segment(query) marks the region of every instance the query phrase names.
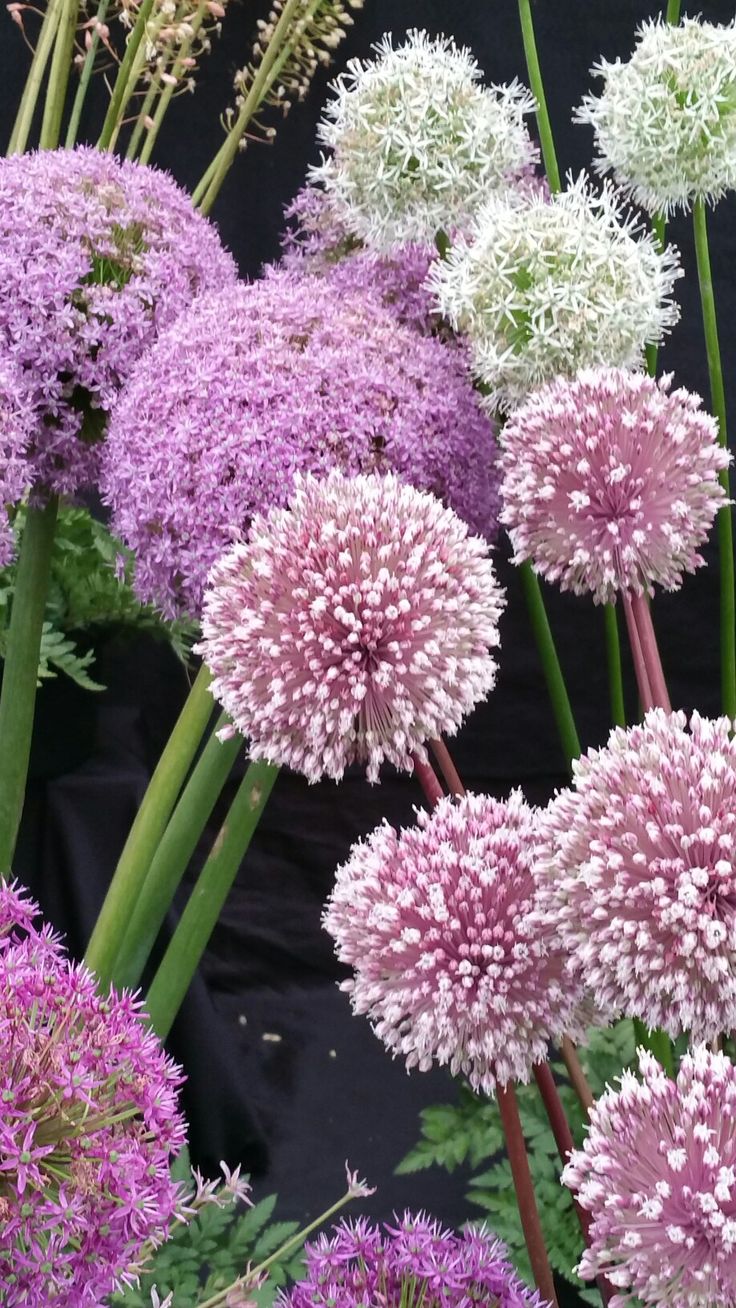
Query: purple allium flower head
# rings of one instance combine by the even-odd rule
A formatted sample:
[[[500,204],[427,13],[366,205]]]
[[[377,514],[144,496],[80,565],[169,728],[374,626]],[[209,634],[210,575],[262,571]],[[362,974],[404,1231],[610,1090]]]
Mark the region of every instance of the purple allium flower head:
[[[393,471],[412,484],[437,494],[479,533],[494,537],[498,504],[494,430],[480,408],[456,352],[401,325],[371,297],[344,294],[319,279],[282,274],[217,295],[205,297],[164,336],[140,364],[116,408],[106,446],[103,486],[113,512],[113,528],[136,554],[136,586],[142,598],[156,602],[168,615],[182,608],[197,615],[210,566],[247,528],[254,514],[287,502],[297,472],[322,475],[335,466],[348,473]]]
[[[379,1305],[383,1308],[467,1308],[474,1303],[489,1308],[543,1308],[539,1295],[522,1284],[508,1261],[504,1245],[482,1227],[455,1234],[424,1214],[405,1212],[395,1225],[377,1226],[362,1218],[337,1224],[330,1235],[325,1234],[306,1246],[306,1274],[290,1291],[279,1293],[277,1308],[363,1308],[367,1305]]]
[[[611,1300],[611,1307],[666,1305],[670,1308],[727,1308],[734,1303],[736,1280],[736,1069],[728,1057],[701,1045],[682,1057],[676,1081],[670,1080],[652,1054],[639,1050],[640,1080],[631,1072],[624,1072],[619,1089],[608,1088],[591,1110],[587,1136],[582,1149],[572,1152],[562,1180],[576,1193],[579,1204],[591,1215],[591,1243],[577,1269],[585,1279],[601,1273],[619,1290]]]
[[[680,586],[683,572],[692,572],[704,562],[698,551],[727,495],[718,482],[718,472],[729,464],[730,455],[718,444],[718,424],[702,410],[700,398],[682,389],[670,393],[670,376],[656,381],[645,375],[618,369],[582,370],[574,380],[559,379],[537,390],[513,412],[503,432],[501,521],[508,527],[518,564],[530,558],[537,573],[577,593],[590,592],[597,603],[614,601],[617,592],[652,593],[654,583],[672,591]]]
[[[46,151],[0,159],[0,349],[8,350],[24,373],[36,410],[35,436],[31,449],[34,480],[41,491],[71,493],[96,479],[104,421],[131,366],[165,325],[173,321],[199,291],[221,288],[236,281],[236,266],[222,247],[214,227],[193,211],[189,197],[165,173],[85,147],[72,150]]]
[[[352,849],[349,859],[340,869],[322,921],[335,940],[338,959],[354,968],[354,978],[342,984],[356,1013],[369,1015],[375,1031],[391,1052],[405,1056],[408,1069],[429,1070],[434,1060],[467,1077],[474,1089],[489,1093],[513,1080],[529,1081],[534,1064],[546,1060],[549,1043],[567,1033],[584,1038],[582,989],[567,979],[564,958],[550,930],[533,919],[538,895],[534,859],[538,816],[516,790],[505,803],[481,794],[440,801],[431,814],[419,813],[417,826],[399,832],[385,823]]]
[[[690,1031],[694,1040],[708,1040],[736,1027],[736,870],[733,853],[736,836],[736,742],[730,738],[730,719],[707,720],[694,713],[688,726],[685,714],[652,709],[641,725],[612,731],[605,749],[591,750],[574,764],[573,788],[560,793],[544,813],[540,827],[539,869],[543,920],[556,931],[570,958],[570,970],[586,982],[603,1013],[638,1018],[652,1028],[663,1027],[673,1038]]]
[[[26,452],[33,428],[33,412],[20,370],[9,356],[0,353],[0,566],[5,566],[11,561],[14,549],[14,539],[12,529],[6,517],[4,506],[19,502],[30,481],[30,474]]]
[[[95,1308],[115,1289],[136,1279],[132,1270],[143,1249],[164,1239],[177,1207],[179,1189],[170,1179],[170,1161],[185,1141],[184,1123],[177,1107],[177,1091],[182,1079],[177,1068],[166,1058],[139,1013],[140,1006],[130,995],[99,996],[92,973],[68,960],[52,934],[33,925],[35,906],[12,885],[0,886],[0,1048],[5,1051],[0,1067],[0,1270],[4,1308],[31,1308],[52,1303],[60,1308]]]
[[[314,781],[324,776],[339,779],[350,762],[366,764],[369,781],[376,781],[382,761],[412,770],[412,752],[426,759],[425,741],[457,730],[463,718],[494,686],[497,665],[490,651],[498,644],[498,621],[504,602],[486,542],[470,535],[465,524],[434,497],[401,483],[394,475],[348,477],[334,470],[324,481],[298,477],[289,509],[274,509],[254,520],[247,544],[238,544],[214,566],[205,598],[201,652],[213,675],[212,691],[250,743],[251,756],[292,767]]]

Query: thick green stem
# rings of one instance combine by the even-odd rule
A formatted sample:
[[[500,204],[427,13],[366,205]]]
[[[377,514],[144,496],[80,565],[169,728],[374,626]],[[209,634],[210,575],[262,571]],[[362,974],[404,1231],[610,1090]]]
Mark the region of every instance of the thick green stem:
[[[539,582],[528,561],[519,568],[526,602],[534,636],[540,658],[560,741],[568,769],[581,752],[580,743],[564,679],[546,612]]]
[[[0,698],[0,876],[7,877],[11,872],[19,824],[24,800],[34,716],[39,656],[58,506],[58,498],[52,497],[44,508],[28,508],[20,547],[15,590],[13,597]]]
[[[681,0],[668,0],[666,11],[666,22],[672,25],[678,25],[680,18]]]
[[[79,9],[79,0],[64,0],[57,32],[44,107],[39,146],[43,149],[55,149],[59,144],[63,114],[65,105],[72,60]]]
[[[89,943],[85,957],[88,966],[97,973],[102,988],[109,984],[118,948],[185,779],[212,714],[213,702],[209,692],[210,674],[203,664],[196,678],[186,702],[151,779],[123,850]]]
[[[100,41],[99,31],[96,26],[92,31],[90,46],[86,53],[80,76],[80,79],[72,106],[65,139],[65,149],[72,149],[76,143],[84,104],[88,90]],[[110,0],[100,0],[96,16],[96,23],[104,24]]]
[[[537,104],[536,114],[543,160],[548,181],[551,191],[555,193],[561,191],[561,182],[539,60],[537,51],[530,0],[519,0],[519,12],[529,83]]]
[[[604,610],[605,633],[611,719],[615,726],[626,727],[626,718],[621,657],[621,651],[616,606],[612,604],[605,604]]]
[[[110,149],[113,141],[117,134],[128,97],[128,86],[133,68],[136,63],[140,46],[145,34],[148,21],[153,8],[154,0],[143,0],[134,26],[128,38],[125,54],[121,62],[114,85],[111,99],[98,143],[98,148],[102,150]]]
[[[237,735],[222,743],[215,733],[229,722],[224,713],[216,725],[181,795],[152,861],[147,877],[130,916],[112,971],[112,982],[117,987],[137,987],[169,907],[232,767],[238,752],[244,748],[243,739]]]
[[[719,510],[717,524],[720,570],[720,617],[721,687],[723,712],[732,719],[736,718],[736,612],[732,512],[729,504]],[[711,393],[711,406],[719,426],[719,442],[724,448],[728,447],[725,397],[710,260],[705,203],[700,199],[695,201],[693,209],[694,234]],[[730,499],[729,469],[725,467],[720,474],[720,482],[726,494]]]
[[[36,46],[7,150],[8,155],[23,152],[27,146],[41,88],[49,59],[55,44],[58,26],[65,0],[49,0],[37,41]]]
[[[278,774],[277,766],[261,761],[250,764],[193,890],[147,995],[146,1006],[152,1028],[162,1040],[167,1036],[202,956],[258,823]]]

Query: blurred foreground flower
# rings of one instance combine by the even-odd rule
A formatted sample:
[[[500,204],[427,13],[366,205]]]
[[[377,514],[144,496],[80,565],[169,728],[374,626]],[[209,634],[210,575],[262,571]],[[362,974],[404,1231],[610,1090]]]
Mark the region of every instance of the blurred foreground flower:
[[[561,375],[570,376],[590,365],[635,366],[642,362],[645,344],[659,342],[680,315],[672,296],[675,281],[681,274],[678,254],[671,248],[660,251],[652,235],[634,218],[623,213],[613,188],[607,183],[598,195],[582,176],[565,191],[550,197],[509,192],[488,200],[468,235],[454,244],[445,260],[434,265],[427,280],[436,295],[439,308],[455,329],[468,335],[474,371],[486,389],[489,405],[507,409],[522,401],[530,390]]]
[[[95,1308],[109,1293],[136,1281],[135,1265],[143,1247],[161,1243],[177,1213],[178,1188],[170,1178],[169,1165],[185,1141],[185,1125],[176,1105],[182,1077],[145,1026],[138,1003],[127,995],[99,996],[93,974],[67,960],[53,935],[32,925],[38,909],[12,886],[0,885],[0,922],[4,934],[0,951],[0,1220],[0,1280],[5,1308],[54,1303],[59,1308]]]
[[[375,1226],[365,1219],[339,1222],[331,1236],[325,1235],[306,1247],[306,1276],[291,1291],[279,1293],[277,1308],[359,1308],[369,1304],[389,1308],[462,1308],[475,1303],[491,1308],[543,1308],[540,1296],[524,1287],[509,1262],[503,1245],[483,1228],[469,1229],[458,1235],[422,1213],[406,1213],[392,1225]]]
[[[404,44],[394,49],[389,35],[374,47],[377,57],[371,61],[352,60],[334,87],[335,94],[318,129],[319,138],[333,153],[309,174],[325,188],[339,218],[354,235],[383,251],[412,241],[432,243],[439,230],[464,229],[488,193],[514,183],[536,163],[539,155],[523,120],[534,108],[533,96],[519,84],[482,87],[480,71],[469,50],[458,48],[451,38],[431,39],[424,31],[412,30]]]
[[[335,466],[348,474],[392,470],[412,484],[437,494],[477,531],[494,538],[498,505],[493,426],[480,409],[459,353],[402,326],[370,296],[347,294],[317,278],[301,278],[281,272],[256,283],[200,299],[141,361],[114,412],[104,457],[103,491],[113,510],[113,529],[136,554],[136,590],[170,614],[179,609],[198,615],[208,571],[218,557],[246,530],[254,514],[288,502],[297,472],[324,475]]]
[[[583,370],[573,381],[557,380],[536,391],[513,414],[503,430],[501,520],[509,530],[516,564],[530,558],[535,570],[547,580],[578,593],[590,592],[597,603],[614,601],[617,592],[652,593],[655,584],[671,591],[680,587],[683,572],[692,572],[704,562],[698,551],[726,497],[717,473],[729,464],[730,456],[718,443],[718,423],[702,410],[700,398],[682,389],[670,393],[671,377],[655,381],[645,375],[614,369]]]
[[[33,429],[33,411],[23,380],[23,374],[11,358],[0,353],[0,567],[5,567],[13,558],[15,541],[12,527],[5,514],[5,506],[12,506],[20,501],[31,479],[26,453]]]
[[[534,1064],[546,1060],[549,1042],[568,1034],[582,1039],[582,990],[566,977],[564,957],[547,929],[532,921],[538,893],[534,861],[538,815],[516,790],[505,803],[480,794],[440,801],[431,814],[419,813],[417,826],[398,832],[386,823],[353,848],[349,860],[340,869],[322,921],[335,942],[338,959],[354,968],[354,978],[342,984],[356,1013],[368,1015],[376,1032],[391,1052],[405,1056],[408,1069],[429,1070],[434,1060],[467,1077],[474,1089],[488,1094],[514,1080],[529,1081]]]
[[[669,1079],[651,1054],[639,1050],[641,1081],[631,1072],[624,1072],[619,1089],[607,1089],[590,1112],[590,1124],[583,1148],[572,1153],[562,1179],[573,1190],[580,1205],[591,1215],[591,1242],[576,1270],[586,1278],[602,1273],[620,1292],[611,1299],[611,1307],[668,1305],[672,1308],[723,1308],[734,1303],[736,1280],[736,1069],[728,1057],[701,1046],[683,1056],[675,1082]]]
[[[546,811],[540,829],[539,870],[544,919],[569,954],[571,971],[590,988],[599,1007],[612,1019],[620,1013],[677,1037],[689,1032],[696,1041],[713,1039],[736,1027],[736,871],[732,857],[736,835],[736,748],[728,718],[709,720],[694,712],[688,726],[685,713],[648,712],[642,725],[612,731],[606,748],[589,751],[574,764],[573,789],[561,792]]]
[[[193,212],[189,198],[166,174],[88,148],[11,156],[0,160],[0,349],[7,350],[21,370],[35,409],[34,436],[29,448],[34,484],[42,491],[70,493],[95,481],[105,421],[126,375],[161,329],[187,307],[198,290],[221,289],[235,280],[236,270],[212,226]]]
[[[333,471],[324,482],[298,476],[290,507],[254,518],[247,544],[237,545],[213,568],[205,598],[201,652],[213,675],[212,691],[249,743],[250,756],[301,771],[313,782],[324,776],[339,779],[352,761],[366,765],[369,779],[376,782],[382,761],[412,770],[412,754],[426,758],[425,742],[456,731],[465,715],[493,688],[497,667],[490,650],[499,644],[498,621],[504,601],[485,542],[470,535],[464,522],[430,495],[401,484],[394,475],[348,477]]]
[[[627,62],[601,60],[592,71],[604,81],[601,95],[586,97],[576,116],[578,122],[593,125],[599,156],[596,165],[599,172],[612,172],[618,185],[650,213],[668,215],[678,208],[689,209],[697,199],[713,204],[736,185],[736,22],[717,25],[686,17],[678,26],[657,19],[642,24],[633,54]]]

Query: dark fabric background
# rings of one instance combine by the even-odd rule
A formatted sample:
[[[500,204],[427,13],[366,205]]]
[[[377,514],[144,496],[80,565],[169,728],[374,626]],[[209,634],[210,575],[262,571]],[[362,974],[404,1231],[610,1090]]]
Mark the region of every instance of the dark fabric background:
[[[368,1210],[384,1216],[406,1205],[425,1206],[452,1223],[468,1219],[463,1174],[394,1178],[393,1167],[415,1140],[418,1109],[454,1093],[444,1072],[409,1076],[386,1056],[364,1021],[352,1018],[335,982],[340,976],[318,918],[337,863],[383,817],[407,823],[420,796],[412,780],[388,774],[378,788],[353,775],[342,784],[310,787],[294,776],[282,775],[171,1042],[190,1075],[188,1105],[196,1156],[209,1168],[222,1156],[253,1169],[260,1190],[280,1190],[284,1215],[313,1216],[339,1191],[344,1158],[380,1187]],[[81,951],[145,782],[187,687],[182,670],[160,645],[115,639],[101,649],[99,673],[109,690],[93,700],[60,682],[42,692],[31,786],[17,867],[76,951]],[[501,546],[498,565],[508,592],[498,688],[465,726],[453,751],[468,786],[502,795],[520,784],[530,799],[543,802],[566,778],[516,578]],[[627,56],[636,22],[660,8],[649,0],[537,0],[537,34],[561,165],[575,173],[590,163],[589,130],[570,126],[570,112],[589,86],[588,69],[599,54]],[[303,182],[307,163],[317,157],[313,136],[329,77],[319,74],[307,103],[293,110],[271,146],[250,147],[228,178],[213,215],[246,276],[256,275],[263,262],[276,257],[282,208]],[[491,82],[525,75],[514,0],[462,4],[438,0],[368,0],[331,73],[389,29],[398,36],[414,24],[449,33],[471,46]],[[220,141],[218,116],[229,100],[231,73],[245,60],[260,5],[232,2],[223,38],[203,68],[196,94],[174,103],[156,157],[183,185],[194,185]],[[718,711],[717,574],[711,567],[686,582],[680,595],[656,599],[655,616],[674,705]],[[608,724],[602,616],[591,604],[547,592],[548,606],[584,744],[603,742]],[[729,199],[712,215],[712,248],[727,388],[734,410],[734,205]],[[663,365],[688,386],[708,393],[696,283],[691,274],[678,288],[683,317],[662,354]],[[7,20],[0,29],[0,141],[6,138],[28,60],[17,32]],[[669,229],[692,275],[693,251],[689,221],[677,218]],[[714,21],[731,19],[734,5],[718,0],[689,8]]]

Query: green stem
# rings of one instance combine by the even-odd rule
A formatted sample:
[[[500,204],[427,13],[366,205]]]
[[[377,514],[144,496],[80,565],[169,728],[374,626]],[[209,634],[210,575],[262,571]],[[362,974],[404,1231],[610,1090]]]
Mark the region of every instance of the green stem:
[[[138,160],[143,163],[148,163],[155,145],[162,123],[176,88],[175,84],[167,83],[164,88],[153,116],[153,125],[147,131],[146,138]],[[195,37],[204,19],[207,7],[201,3],[191,22],[192,33],[182,44],[170,71],[173,76],[179,79],[184,71],[184,61],[189,55]]]
[[[248,125],[293,51],[288,41],[289,26],[303,0],[286,0],[285,4],[264,54],[260,65],[242,105],[237,118],[217,156],[218,161],[205,190],[200,199],[201,182],[195,192],[195,204],[204,215],[209,214],[238,151],[240,143]],[[302,28],[318,7],[319,0],[314,0],[299,23]]]
[[[112,982],[117,988],[137,987],[171,902],[239,751],[245,747],[239,734],[222,743],[218,738],[216,732],[229,723],[224,713],[218,721],[182,793],[155,854],[145,881],[128,921],[112,972]]]
[[[212,713],[213,702],[209,692],[210,674],[204,664],[198,673],[186,702],[151,779],[119,860],[85,955],[88,966],[97,973],[102,987],[108,986],[119,944],[139,895],[185,779]]]
[[[539,60],[537,51],[530,0],[518,0],[522,35],[530,87],[535,97],[537,105],[536,114],[543,159],[550,188],[553,193],[561,191],[561,182]]]
[[[92,75],[100,40],[99,33],[96,27],[92,33],[91,44],[86,54],[70,115],[65,141],[65,149],[72,149],[76,143],[82,112]],[[101,24],[105,21],[110,0],[100,0],[96,16],[96,22]]]
[[[79,10],[79,0],[64,0],[57,32],[45,101],[40,137],[40,149],[55,149],[59,144],[63,114],[65,105],[74,47],[74,43]]]
[[[199,963],[278,775],[278,767],[260,760],[250,764],[191,895],[146,997],[146,1006],[152,1027],[162,1041],[167,1036]]]
[[[615,726],[626,727],[626,719],[620,644],[616,605],[607,603],[604,607],[605,634],[611,718]]]
[[[649,1030],[643,1022],[636,1018],[634,1018],[634,1027],[637,1044],[642,1046],[653,1054],[669,1077],[674,1078],[675,1074],[675,1065],[673,1045],[668,1034],[660,1029]]]
[[[693,213],[694,233],[704,330],[709,372],[712,410],[718,422],[720,444],[726,449],[728,445],[725,396],[710,259],[705,204],[699,199],[694,202]],[[730,504],[726,504],[718,512],[717,523],[720,569],[720,617],[721,687],[723,712],[732,719],[736,718],[736,608],[732,516]],[[720,483],[730,500],[730,484],[729,471],[727,467],[720,472]]]
[[[680,20],[681,0],[668,0],[666,11],[666,23],[673,25],[677,25]]]
[[[52,497],[44,508],[29,507],[21,541],[7,642],[0,700],[0,876],[7,877],[11,872],[19,823],[23,807],[33,726],[39,657],[59,499]]]
[[[25,85],[7,150],[8,155],[22,152],[26,149],[41,88],[49,59],[54,46],[64,0],[50,0],[48,5],[39,34],[31,65]]]
[[[114,138],[116,137],[128,98],[128,85],[132,70],[137,61],[138,52],[146,31],[147,23],[153,8],[154,0],[143,0],[134,26],[128,38],[125,53],[120,65],[114,85],[111,99],[97,146],[101,150],[110,149]]]
[[[162,85],[158,76],[154,76],[152,79],[136,120],[126,151],[125,159],[132,160],[136,158],[141,139],[145,130],[145,119],[150,113],[151,108],[156,98],[161,92]]]
[[[539,582],[528,561],[519,568],[526,602],[534,636],[542,664],[543,672],[554,715],[560,741],[568,768],[581,752],[579,739],[564,679],[546,612]]]

